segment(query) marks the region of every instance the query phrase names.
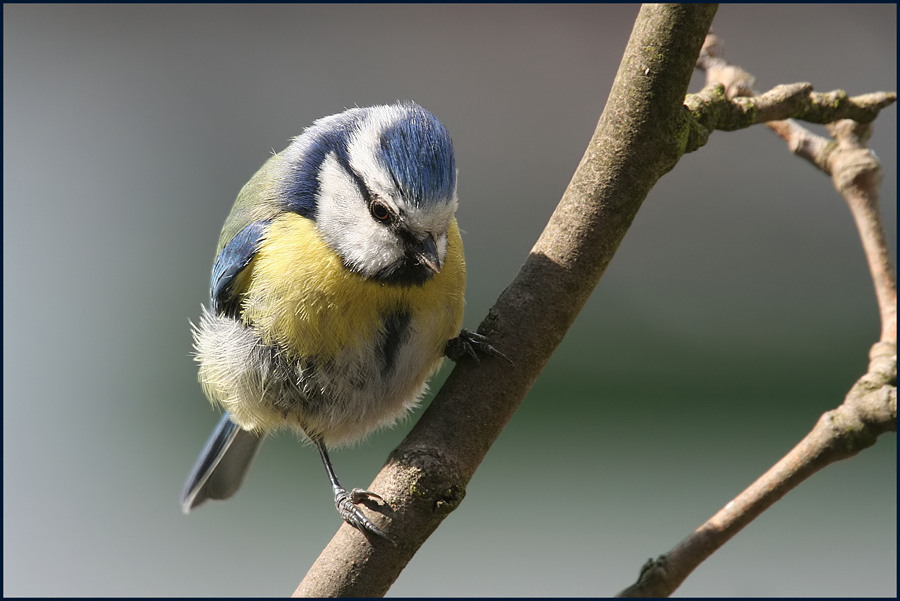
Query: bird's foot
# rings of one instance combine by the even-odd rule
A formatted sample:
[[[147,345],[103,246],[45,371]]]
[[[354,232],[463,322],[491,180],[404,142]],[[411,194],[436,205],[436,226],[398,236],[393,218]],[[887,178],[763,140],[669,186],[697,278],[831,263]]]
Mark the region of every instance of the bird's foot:
[[[355,488],[348,492],[345,488],[335,486],[334,491],[335,506],[343,520],[360,531],[364,534],[372,533],[387,540],[391,540],[370,521],[360,509],[357,504],[372,500],[376,501],[380,504],[386,503],[380,495],[364,490]]]
[[[492,355],[503,359],[512,364],[512,360],[503,353],[491,345],[488,338],[480,333],[464,329],[462,329],[457,337],[449,340],[445,348],[445,355],[455,362],[466,356],[473,358],[476,362],[480,361],[480,356],[487,355]]]

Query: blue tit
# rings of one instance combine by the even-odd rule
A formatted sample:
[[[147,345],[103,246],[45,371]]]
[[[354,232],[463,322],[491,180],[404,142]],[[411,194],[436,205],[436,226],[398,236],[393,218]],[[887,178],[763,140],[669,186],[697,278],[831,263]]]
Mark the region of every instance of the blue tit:
[[[181,499],[184,513],[208,499],[225,499],[237,491],[266,434],[281,429],[293,430],[317,448],[333,488],[335,505],[343,519],[361,531],[382,534],[356,505],[379,496],[364,490],[341,487],[326,449],[359,440],[376,429],[393,424],[415,407],[446,353],[455,359],[487,341],[477,334],[461,330],[466,276],[463,247],[455,216],[457,206],[456,169],[451,137],[435,116],[412,102],[391,105],[352,109],[317,120],[281,152],[272,156],[241,190],[220,234],[211,280],[211,303],[192,330],[200,383],[207,397],[226,411],[189,476]]]

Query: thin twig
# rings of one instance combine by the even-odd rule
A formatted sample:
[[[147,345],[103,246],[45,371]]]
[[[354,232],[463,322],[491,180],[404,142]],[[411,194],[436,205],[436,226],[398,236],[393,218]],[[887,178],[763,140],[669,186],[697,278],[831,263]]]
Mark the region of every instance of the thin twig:
[[[619,593],[620,597],[663,597],[671,595],[695,568],[747,525],[796,486],[827,465],[853,456],[874,443],[879,435],[889,431],[896,431],[897,406],[896,385],[896,343],[880,342],[871,348],[869,370],[853,387],[839,407],[822,415],[813,429],[786,455],[750,486],[670,551],[643,566],[637,583]]]
[[[686,96],[685,105],[695,121],[695,128],[687,150],[692,151],[704,145],[713,130],[732,131],[766,123],[777,131],[787,127],[775,122],[792,119],[825,125],[846,118],[861,124],[871,123],[884,108],[896,102],[897,96],[895,92],[876,92],[850,97],[842,89],[824,93],[814,92],[811,83],[782,84],[760,95],[754,92],[755,78],[740,67],[728,63],[724,57],[724,43],[716,36],[710,33],[705,42],[696,66],[707,74],[707,85],[700,92]],[[800,145],[813,141],[796,132],[791,132],[792,144]]]
[[[728,86],[718,82],[710,84],[698,93],[689,95],[684,103],[696,120],[709,132],[715,130],[732,131],[771,121],[792,118],[812,123],[825,124],[841,119],[851,119],[860,123],[869,123],[874,120],[882,109],[896,102],[896,93],[879,92],[850,97],[842,89],[826,93],[815,93],[810,83],[781,84],[758,96],[730,96],[736,92],[741,92],[743,88]],[[734,76],[738,69],[717,69],[716,72],[723,75]]]
[[[843,119],[829,125],[834,141],[816,135],[792,120],[780,120],[766,124],[785,140],[791,150],[831,176],[838,190],[848,203],[858,227],[875,286],[881,316],[882,328],[880,341],[871,348],[869,368],[851,389],[839,407],[822,415],[813,429],[784,457],[749,487],[669,552],[645,564],[637,582],[618,595],[628,597],[669,596],[697,566],[749,523],[809,476],[835,461],[848,458],[874,443],[879,435],[896,429],[897,410],[896,403],[896,286],[878,207],[878,188],[881,178],[880,166],[874,154],[863,145],[871,133],[871,125]],[[724,61],[724,45],[715,35],[708,35],[697,67],[706,69],[708,89],[716,89],[732,98],[752,95],[753,77],[742,69]],[[811,90],[796,88],[794,96],[808,95]]]
[[[848,120],[842,120],[827,126],[836,142],[827,158],[828,171],[836,188],[847,202],[857,227],[873,281],[881,319],[881,341],[897,341],[897,294],[895,277],[879,207],[879,190],[882,177],[881,166],[877,156],[864,145],[871,134],[872,124],[861,124]]]

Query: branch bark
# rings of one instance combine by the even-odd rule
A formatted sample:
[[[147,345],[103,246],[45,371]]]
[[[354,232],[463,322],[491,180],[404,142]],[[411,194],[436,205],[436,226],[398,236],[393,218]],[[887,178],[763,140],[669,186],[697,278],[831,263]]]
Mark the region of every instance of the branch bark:
[[[794,448],[756,481],[669,552],[645,563],[636,583],[619,593],[623,597],[668,597],[697,566],[769,507],[810,476],[831,463],[848,458],[874,443],[881,434],[896,430],[897,410],[896,285],[878,205],[878,191],[882,171],[876,156],[863,145],[871,134],[871,120],[880,108],[896,100],[894,93],[879,93],[857,98],[875,99],[877,106],[863,116],[865,123],[839,118],[840,113],[828,113],[837,121],[827,125],[835,140],[828,140],[811,132],[792,119],[766,122],[768,126],[788,143],[789,149],[831,176],[836,188],[848,203],[858,228],[874,282],[882,323],[880,340],[870,350],[868,370],[851,389],[840,406],[823,414],[814,427]],[[724,58],[724,45],[715,35],[709,35],[697,65],[706,71],[708,87],[724,98],[726,105],[752,95],[754,78],[741,68],[728,64]],[[810,89],[798,90],[797,95],[809,95]],[[787,97],[785,106],[797,103]],[[825,113],[813,111],[818,117]]]
[[[896,92],[876,92],[850,97],[842,89],[826,93],[815,93],[811,83],[797,83],[780,85],[762,94],[756,94],[753,89],[755,78],[743,69],[728,63],[724,57],[724,44],[715,34],[710,34],[705,41],[696,66],[707,74],[707,85],[703,90],[686,98],[685,104],[695,121],[687,151],[694,151],[705,144],[710,134],[716,130],[731,131],[765,123],[775,130],[777,121],[794,119],[823,125],[847,118],[861,124],[869,124],[876,118],[882,109],[896,102]]]
[[[372,520],[395,542],[369,540],[351,527],[343,525],[295,591],[294,596],[382,596],[428,536],[462,500],[469,479],[544,367],[610,262],[647,193],[658,179],[675,165],[686,149],[693,123],[682,105],[700,49],[717,5],[645,5],[641,8],[601,119],[576,172],[548,224],[515,279],[503,293],[478,329],[515,362],[512,366],[500,359],[486,358],[478,364],[466,360],[458,364],[435,399],[368,488],[384,497],[391,508]]]

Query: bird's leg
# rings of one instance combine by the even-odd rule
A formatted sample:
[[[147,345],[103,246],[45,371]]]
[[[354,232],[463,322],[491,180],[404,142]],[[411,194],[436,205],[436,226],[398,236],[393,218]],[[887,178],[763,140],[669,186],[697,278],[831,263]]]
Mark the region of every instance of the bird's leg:
[[[357,506],[360,502],[371,499],[384,503],[384,499],[377,494],[361,489],[355,488],[348,492],[339,482],[332,465],[325,445],[319,438],[313,439],[327,472],[333,488],[335,506],[342,519],[365,534],[369,532],[389,540],[387,536],[371,522]]]
[[[445,355],[455,362],[466,356],[471,357],[479,362],[479,355],[493,355],[512,363],[511,359],[491,345],[487,337],[477,332],[471,331],[463,328],[459,333],[457,337],[449,340],[445,348]]]

